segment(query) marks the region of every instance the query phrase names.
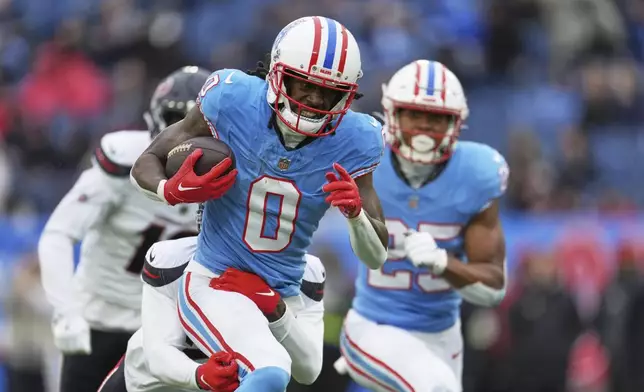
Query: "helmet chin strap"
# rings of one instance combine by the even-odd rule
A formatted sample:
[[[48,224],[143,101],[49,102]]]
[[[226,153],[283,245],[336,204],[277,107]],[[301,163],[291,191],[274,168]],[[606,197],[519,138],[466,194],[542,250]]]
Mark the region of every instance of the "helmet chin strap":
[[[306,136],[298,133],[294,131],[286,125],[283,121],[276,117],[277,126],[283,137],[286,148],[294,148],[306,138]]]
[[[325,118],[318,120],[312,120],[300,115],[299,124],[298,123],[298,117],[290,108],[287,102],[280,106],[280,113],[284,118],[284,120],[289,122],[294,127],[296,123],[303,131],[311,133],[319,132],[325,122]],[[276,118],[278,127],[284,139],[286,147],[291,148],[295,147],[307,137],[307,136],[297,132],[292,129],[278,116]]]
[[[313,133],[318,133],[326,121],[326,116],[320,119],[310,119],[304,116],[300,115],[298,124],[298,116],[290,107],[289,102],[285,102],[281,104],[281,105],[279,110],[285,121],[289,122],[292,126],[298,125],[298,129],[304,132]]]

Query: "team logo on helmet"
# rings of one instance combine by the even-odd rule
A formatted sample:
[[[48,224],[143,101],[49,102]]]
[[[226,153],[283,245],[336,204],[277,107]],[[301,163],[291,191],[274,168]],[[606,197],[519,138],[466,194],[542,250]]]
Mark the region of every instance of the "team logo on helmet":
[[[157,99],[166,95],[171,91],[174,85],[174,78],[170,77],[167,77],[162,83],[158,85],[154,93],[154,97],[157,98]]]
[[[306,21],[306,18],[300,18],[290,23],[280,31],[274,42],[273,46],[273,50],[275,50],[279,45],[283,39],[287,34],[289,32],[295,27],[300,24]]]

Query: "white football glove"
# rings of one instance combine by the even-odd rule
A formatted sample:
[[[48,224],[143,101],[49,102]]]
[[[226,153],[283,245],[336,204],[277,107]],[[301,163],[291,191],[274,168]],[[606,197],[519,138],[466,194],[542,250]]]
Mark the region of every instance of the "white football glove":
[[[344,375],[348,374],[348,365],[345,358],[341,356],[338,360],[335,361],[333,365],[336,371],[339,375]]]
[[[441,275],[447,266],[448,258],[447,251],[438,247],[432,235],[426,232],[419,232],[412,230],[405,234],[404,247],[407,256],[414,266],[429,268],[434,275]]]
[[[52,325],[55,346],[64,354],[91,354],[90,327],[86,320],[79,315],[59,315],[55,315]]]

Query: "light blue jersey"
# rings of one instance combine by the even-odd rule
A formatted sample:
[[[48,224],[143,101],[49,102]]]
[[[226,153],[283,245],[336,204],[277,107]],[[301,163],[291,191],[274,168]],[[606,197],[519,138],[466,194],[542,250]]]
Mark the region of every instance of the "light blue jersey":
[[[404,233],[411,229],[430,232],[439,246],[463,258],[463,230],[469,221],[492,201],[504,193],[508,170],[505,159],[495,150],[483,144],[462,141],[457,144],[453,154],[443,172],[434,180],[418,189],[414,189],[405,183],[396,172],[393,163],[394,156],[388,148],[385,152],[382,163],[374,173],[374,186],[382,203],[390,238],[388,260],[380,270],[370,270],[361,264],[356,284],[356,295],[352,307],[363,316],[375,322],[399,327],[404,329],[428,332],[438,332],[453,326],[458,317],[461,297],[445,280],[435,277],[425,269],[417,268],[406,258],[404,247]]]
[[[319,138],[298,149],[288,150],[283,146],[276,131],[269,126],[273,112],[266,100],[267,82],[238,70],[224,69],[214,73],[204,86],[197,102],[214,136],[230,146],[235,155],[238,174],[234,187],[221,198],[206,203],[195,260],[215,273],[222,273],[226,268],[231,267],[257,274],[284,297],[298,295],[300,283],[306,264],[303,257],[321,218],[330,206],[325,201],[327,194],[321,188],[326,184],[325,173],[333,170],[332,165],[336,161],[355,177],[371,172],[378,165],[383,153],[382,133],[380,124],[370,116],[350,111],[344,117],[335,134]]]

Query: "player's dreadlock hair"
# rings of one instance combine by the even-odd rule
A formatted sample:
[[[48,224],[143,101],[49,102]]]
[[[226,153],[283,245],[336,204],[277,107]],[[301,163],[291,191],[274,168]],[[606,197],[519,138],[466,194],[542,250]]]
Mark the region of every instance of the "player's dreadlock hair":
[[[267,74],[268,76],[269,70],[265,64],[270,64],[270,53],[266,53],[264,61],[258,61],[255,70],[247,70],[247,74],[258,77],[263,80],[266,80]],[[357,100],[363,97],[363,94],[359,93],[356,93],[354,99]]]
[[[254,76],[256,76],[263,80],[266,80],[267,74],[268,76],[269,70],[265,64],[270,64],[270,53],[267,53],[263,61],[258,61],[255,70],[247,70],[247,74]]]
[[[201,232],[203,219],[203,215],[205,204],[203,203],[199,203],[198,208],[196,215],[197,232]]]

